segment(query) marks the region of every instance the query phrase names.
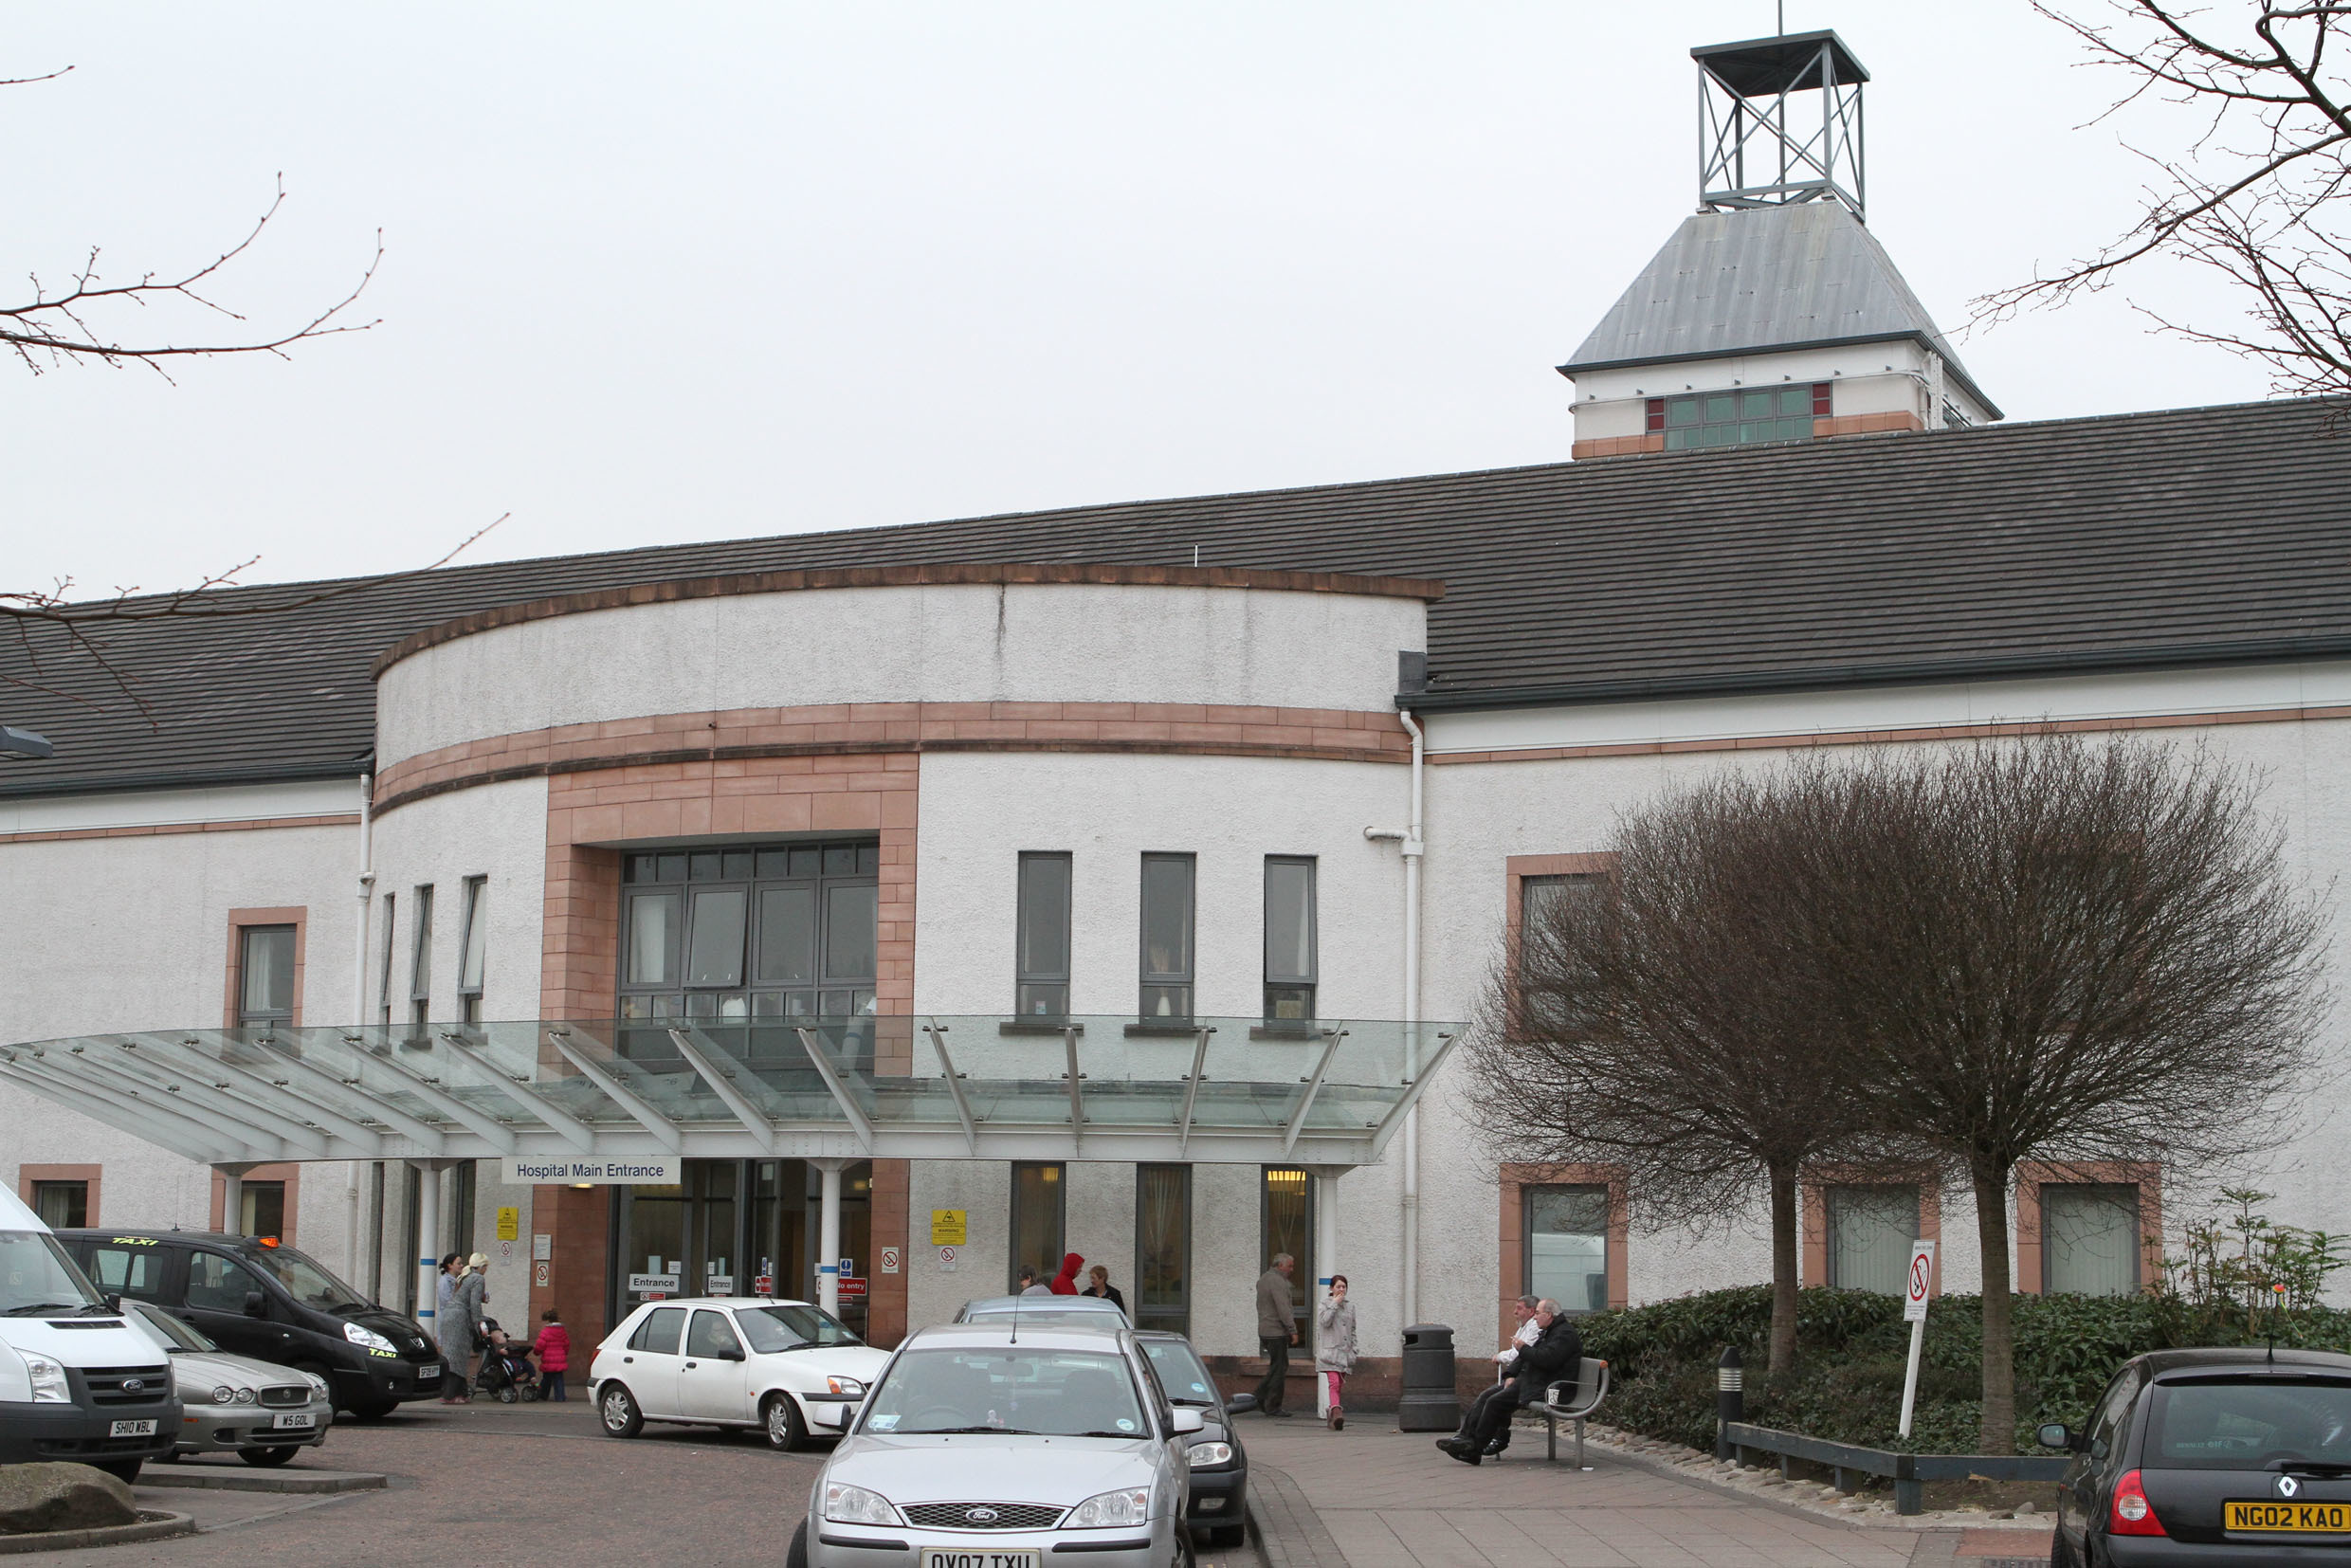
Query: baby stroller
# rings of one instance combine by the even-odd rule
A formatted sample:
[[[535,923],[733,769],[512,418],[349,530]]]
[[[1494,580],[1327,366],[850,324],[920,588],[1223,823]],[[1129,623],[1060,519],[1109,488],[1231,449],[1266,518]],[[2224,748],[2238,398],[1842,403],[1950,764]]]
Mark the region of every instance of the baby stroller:
[[[473,1384],[478,1392],[506,1403],[535,1400],[538,1397],[538,1373],[522,1347],[513,1343],[495,1319],[484,1319],[477,1345],[483,1358]]]

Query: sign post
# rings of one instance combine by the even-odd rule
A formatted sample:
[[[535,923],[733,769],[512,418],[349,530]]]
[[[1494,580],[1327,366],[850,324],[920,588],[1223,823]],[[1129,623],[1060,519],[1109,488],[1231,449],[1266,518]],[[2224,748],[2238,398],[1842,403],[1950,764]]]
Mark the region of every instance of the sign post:
[[[1906,1439],[1911,1433],[1936,1245],[1932,1240],[1914,1240],[1905,1287],[1904,1318],[1912,1326],[1899,1429],[1900,1435]]]

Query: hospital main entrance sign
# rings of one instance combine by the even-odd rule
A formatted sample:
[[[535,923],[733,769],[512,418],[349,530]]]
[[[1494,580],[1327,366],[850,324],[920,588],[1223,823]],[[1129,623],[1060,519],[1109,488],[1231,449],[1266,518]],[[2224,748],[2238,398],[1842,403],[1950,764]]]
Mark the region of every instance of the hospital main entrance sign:
[[[595,1185],[678,1184],[683,1178],[683,1156],[617,1158],[509,1157],[500,1160],[501,1182],[508,1187],[548,1184]]]

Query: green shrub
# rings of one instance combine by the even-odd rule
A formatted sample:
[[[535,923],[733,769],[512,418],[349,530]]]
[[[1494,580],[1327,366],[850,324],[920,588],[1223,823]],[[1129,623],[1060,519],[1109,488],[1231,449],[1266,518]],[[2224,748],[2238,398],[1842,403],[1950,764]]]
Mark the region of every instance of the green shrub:
[[[1981,1335],[1979,1298],[1940,1297],[1930,1309],[1912,1437],[1896,1438],[1908,1337],[1896,1297],[1819,1287],[1799,1291],[1796,1367],[1776,1377],[1764,1373],[1771,1287],[1751,1285],[1590,1316],[1579,1322],[1587,1354],[1610,1360],[1614,1381],[1606,1415],[1629,1430],[1705,1449],[1714,1443],[1717,1359],[1725,1345],[1739,1346],[1745,1368],[1747,1419],[1841,1442],[1918,1451],[1972,1452],[1978,1441]],[[2153,1293],[2128,1297],[2017,1296],[2014,1304],[2019,1449],[2031,1452],[2034,1427],[2047,1420],[2082,1426],[2098,1394],[2123,1359],[2148,1351],[2185,1346],[2259,1344],[2240,1308],[2190,1305],[2175,1296]],[[2278,1315],[2278,1344],[2351,1352],[2351,1312],[2316,1306]]]

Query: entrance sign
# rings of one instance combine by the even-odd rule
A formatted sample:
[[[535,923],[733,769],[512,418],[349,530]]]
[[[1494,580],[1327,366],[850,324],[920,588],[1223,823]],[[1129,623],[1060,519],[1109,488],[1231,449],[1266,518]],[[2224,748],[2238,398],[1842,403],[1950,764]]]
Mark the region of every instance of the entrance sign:
[[[880,1271],[884,1274],[895,1274],[900,1272],[901,1251],[897,1247],[885,1247],[880,1249]]]
[[[624,1158],[508,1156],[501,1158],[501,1180],[502,1185],[570,1184],[611,1185],[634,1184],[677,1184],[683,1180],[683,1156],[647,1156]]]
[[[646,1294],[654,1292],[674,1293],[680,1288],[680,1276],[675,1273],[630,1274],[628,1278],[628,1290],[633,1294]]]
[[[1929,1296],[1931,1287],[1936,1242],[1921,1239],[1914,1241],[1905,1285],[1904,1319],[1911,1323],[1911,1335],[1899,1427],[1899,1434],[1906,1439],[1911,1432]]]
[[[967,1245],[967,1210],[935,1209],[931,1212],[931,1245],[941,1247]]]
[[[734,1295],[735,1282],[733,1276],[713,1274],[705,1278],[705,1293],[714,1296],[725,1297]]]
[[[510,1242],[519,1239],[519,1207],[501,1206],[496,1210],[496,1233],[499,1240]]]

